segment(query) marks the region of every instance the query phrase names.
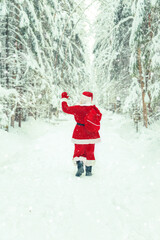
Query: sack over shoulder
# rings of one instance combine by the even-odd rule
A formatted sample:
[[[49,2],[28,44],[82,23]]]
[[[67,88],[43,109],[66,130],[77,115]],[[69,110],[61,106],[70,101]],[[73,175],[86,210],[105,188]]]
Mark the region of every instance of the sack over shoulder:
[[[87,115],[86,114],[85,121],[85,128],[86,128],[88,132],[98,132],[100,129],[100,123],[102,115],[96,106],[95,105]]]

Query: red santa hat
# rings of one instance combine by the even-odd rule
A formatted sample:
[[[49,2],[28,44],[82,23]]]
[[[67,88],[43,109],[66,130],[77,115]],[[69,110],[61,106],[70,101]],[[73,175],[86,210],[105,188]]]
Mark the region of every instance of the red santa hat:
[[[82,95],[88,98],[89,99],[93,100],[93,93],[85,91],[86,92],[81,93],[84,94]]]

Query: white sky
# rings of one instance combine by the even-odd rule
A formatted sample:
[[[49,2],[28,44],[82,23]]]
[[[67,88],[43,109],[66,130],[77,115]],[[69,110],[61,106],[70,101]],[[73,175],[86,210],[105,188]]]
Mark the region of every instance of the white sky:
[[[86,23],[87,38],[89,39],[87,41],[88,45],[88,49],[90,57],[91,64],[92,62],[94,57],[92,53],[94,44],[94,33],[93,28],[92,28],[98,12],[98,2],[93,0],[85,0],[86,7],[87,9],[88,5],[89,7],[85,12],[86,16],[87,16],[88,20],[89,23]],[[89,6],[91,3],[94,3],[91,6]]]
[[[86,7],[87,6],[89,6],[92,2],[93,4],[86,10],[86,14],[91,22],[93,23],[97,14],[97,10],[98,6],[97,1],[91,0],[85,0]]]

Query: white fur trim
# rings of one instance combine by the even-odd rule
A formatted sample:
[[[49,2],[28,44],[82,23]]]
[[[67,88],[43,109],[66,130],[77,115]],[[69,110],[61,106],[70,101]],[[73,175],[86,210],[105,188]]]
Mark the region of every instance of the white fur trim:
[[[75,144],[94,144],[99,142],[102,140],[100,138],[92,139],[76,139],[72,138],[72,142]]]
[[[79,106],[92,106],[94,104],[79,104]]]
[[[86,120],[96,126],[101,126],[94,123],[89,120]]]
[[[86,100],[91,99],[92,99],[92,98],[83,94],[82,95],[83,100],[84,99],[88,99]]]
[[[86,160],[85,162],[85,166],[89,166],[87,167],[95,165],[95,160]]]
[[[62,98],[61,100],[61,104],[63,102],[68,102],[70,100],[66,98]]]
[[[88,160],[84,157],[80,156],[81,157],[77,157],[73,158],[73,162],[76,166],[76,162],[78,161],[82,161],[83,162],[85,166],[93,166],[95,164],[95,160]]]
[[[85,165],[86,158],[81,156],[79,157],[77,157],[73,158],[74,165],[75,164],[76,164],[77,161],[83,161]]]

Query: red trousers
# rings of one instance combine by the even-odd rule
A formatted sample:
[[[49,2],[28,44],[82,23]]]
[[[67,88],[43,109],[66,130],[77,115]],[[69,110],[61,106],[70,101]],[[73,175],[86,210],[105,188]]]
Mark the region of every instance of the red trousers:
[[[95,144],[75,144],[74,156],[73,157],[74,162],[79,161],[83,161],[86,166],[92,166],[94,164],[95,160],[94,152],[95,146]]]

